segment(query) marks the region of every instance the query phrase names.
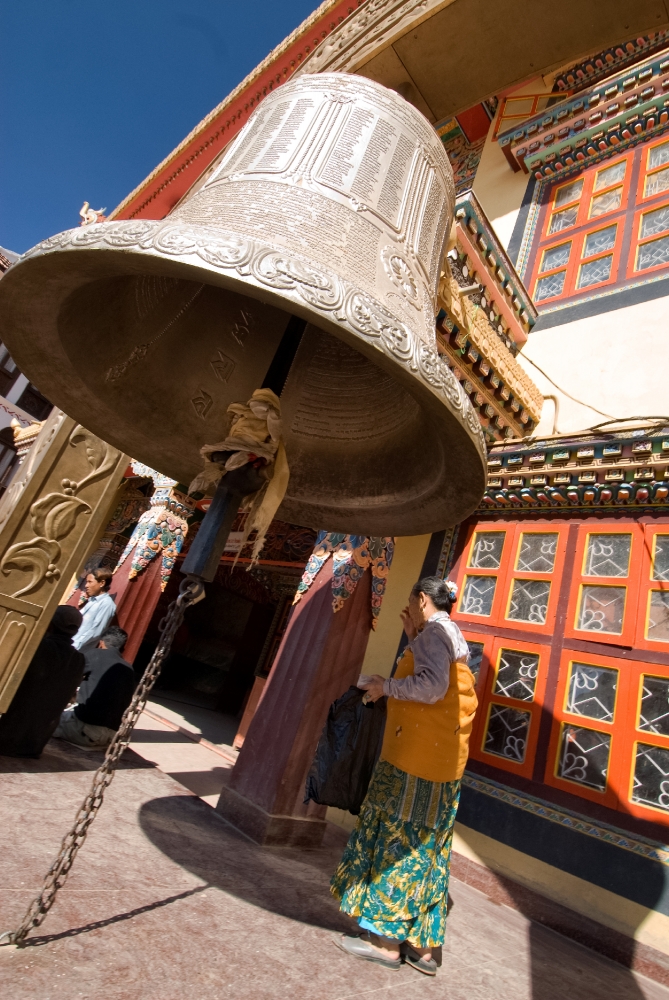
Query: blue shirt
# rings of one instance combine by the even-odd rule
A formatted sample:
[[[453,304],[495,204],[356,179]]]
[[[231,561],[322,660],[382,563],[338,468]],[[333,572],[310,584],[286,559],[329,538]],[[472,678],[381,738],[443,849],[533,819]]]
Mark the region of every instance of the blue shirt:
[[[89,598],[87,602],[80,610],[83,617],[83,622],[72,641],[75,648],[79,649],[85,644],[93,640],[99,639],[116,613],[116,606],[112,597],[107,591],[99,595]]]

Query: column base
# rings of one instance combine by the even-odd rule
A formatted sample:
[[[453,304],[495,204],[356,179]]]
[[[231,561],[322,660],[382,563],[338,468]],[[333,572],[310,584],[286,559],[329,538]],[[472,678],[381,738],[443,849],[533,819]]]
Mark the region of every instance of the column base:
[[[232,825],[262,846],[294,846],[315,848],[321,845],[327,825],[325,820],[271,814],[232,789],[224,786],[215,810]]]

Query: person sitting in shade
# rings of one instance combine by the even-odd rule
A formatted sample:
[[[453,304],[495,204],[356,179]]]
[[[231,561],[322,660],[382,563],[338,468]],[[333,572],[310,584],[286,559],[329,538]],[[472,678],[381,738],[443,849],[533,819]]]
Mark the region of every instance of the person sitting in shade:
[[[73,637],[81,626],[82,616],[76,608],[65,605],[58,607],[24,675],[8,709],[0,718],[0,755],[38,758],[58,725],[62,712],[74,697],[83,676],[85,667],[84,655],[73,647]]]
[[[121,653],[127,639],[127,633],[118,626],[111,626],[104,632],[96,647],[89,647],[84,651],[85,663],[84,677],[77,695],[77,705],[63,712],[54,736],[80,746],[92,749],[106,748],[119,728],[124,713],[131,701],[137,683],[132,666],[122,658]]]
[[[100,567],[93,570],[86,575],[84,586],[87,600],[79,609],[83,617],[83,622],[73,641],[75,648],[80,649],[85,645],[94,643],[104,632],[116,613],[116,606],[114,600],[109,591],[113,575],[113,571],[106,567]]]

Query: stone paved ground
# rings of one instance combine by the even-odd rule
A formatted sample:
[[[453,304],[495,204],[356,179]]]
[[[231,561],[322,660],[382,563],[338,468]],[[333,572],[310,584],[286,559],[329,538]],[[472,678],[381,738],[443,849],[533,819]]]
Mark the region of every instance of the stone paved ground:
[[[406,967],[396,973],[348,958],[332,946],[332,933],[350,927],[327,892],[329,877],[340,855],[344,834],[332,826],[324,847],[318,850],[261,849],[232,830],[190,786],[211,801],[226,760],[145,717],[133,744],[145,757],[129,750],[66,886],[44,924],[24,949],[0,948],[0,996],[9,1000],[229,1000],[418,1000],[661,1000],[669,1000],[669,991],[527,921],[520,914],[455,881],[452,887],[454,899],[442,969],[433,981]],[[53,740],[39,762],[0,758],[0,931],[13,926],[38,888],[101,757]]]

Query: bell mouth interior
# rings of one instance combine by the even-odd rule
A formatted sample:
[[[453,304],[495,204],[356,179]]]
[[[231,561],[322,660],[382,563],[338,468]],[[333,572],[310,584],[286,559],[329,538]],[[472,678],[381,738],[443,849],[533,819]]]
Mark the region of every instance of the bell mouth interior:
[[[201,468],[200,447],[221,441],[227,433],[229,403],[247,400],[262,384],[293,312],[292,304],[275,295],[271,302],[250,297],[243,281],[214,284],[211,273],[173,261],[109,251],[55,253],[24,262],[8,273],[13,303],[7,325],[23,334],[14,338],[17,362],[52,402],[96,434],[134,458],[187,486]],[[281,397],[290,483],[278,517],[296,524],[355,534],[394,535],[427,533],[463,519],[476,505],[483,491],[484,469],[477,443],[458,417],[411,370],[332,322],[328,327],[318,314],[308,324]],[[40,292],[29,301],[21,285],[33,287],[41,277]]]

